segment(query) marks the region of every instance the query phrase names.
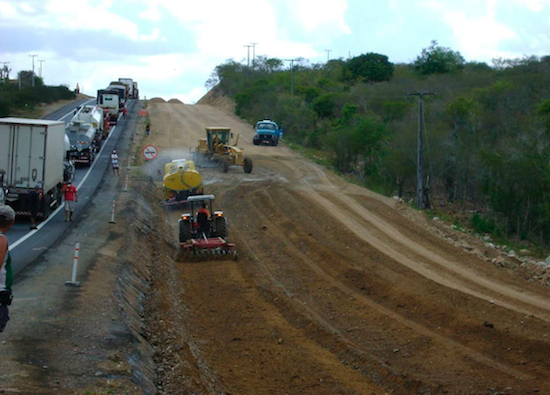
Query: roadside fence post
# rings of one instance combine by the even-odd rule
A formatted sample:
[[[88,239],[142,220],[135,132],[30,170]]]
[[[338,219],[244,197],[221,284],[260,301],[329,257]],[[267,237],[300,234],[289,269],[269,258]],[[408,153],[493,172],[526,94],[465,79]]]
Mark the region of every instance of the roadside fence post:
[[[75,250],[73,262],[72,276],[70,281],[66,281],[65,285],[79,287],[81,283],[76,281],[78,264],[80,248],[80,244],[78,241],[75,246]]]
[[[115,223],[115,205],[116,201],[113,201],[111,213],[111,220],[109,222],[113,224]]]

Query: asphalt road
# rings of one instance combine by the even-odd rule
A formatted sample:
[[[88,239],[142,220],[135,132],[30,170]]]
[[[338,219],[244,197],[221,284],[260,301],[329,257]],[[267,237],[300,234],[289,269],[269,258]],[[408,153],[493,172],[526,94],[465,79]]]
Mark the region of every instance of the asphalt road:
[[[108,138],[105,142],[91,167],[78,167],[75,176],[73,183],[78,189],[78,200],[73,217],[73,222],[69,223],[65,222],[65,213],[62,205],[45,221],[39,224],[37,230],[29,230],[30,224],[27,218],[17,222],[8,233],[12,258],[14,273],[18,273],[31,263],[40,257],[42,253],[50,248],[69,228],[73,224],[77,222],[86,205],[91,201],[98,186],[103,179],[106,171],[110,165],[110,156],[126,126],[126,121],[121,117],[116,127],[112,128]],[[78,106],[96,100],[78,100],[43,118],[50,120],[61,120],[68,121]],[[131,101],[128,107],[130,117],[135,101]]]

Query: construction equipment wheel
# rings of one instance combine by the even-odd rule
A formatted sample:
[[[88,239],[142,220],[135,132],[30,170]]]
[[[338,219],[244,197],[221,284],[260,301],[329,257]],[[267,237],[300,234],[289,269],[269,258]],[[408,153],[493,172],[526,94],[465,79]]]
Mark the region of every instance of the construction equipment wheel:
[[[227,173],[229,169],[229,162],[228,164],[227,160],[221,160],[220,163],[220,169],[223,173]]]
[[[193,238],[193,235],[190,221],[186,221],[180,220],[179,223],[179,239],[180,243],[183,243]]]
[[[244,164],[243,168],[245,173],[251,173],[253,168],[253,164],[251,159],[247,157],[245,157],[244,160]]]
[[[217,217],[215,220],[215,230],[216,236],[226,239],[228,235],[227,219],[224,217]]]

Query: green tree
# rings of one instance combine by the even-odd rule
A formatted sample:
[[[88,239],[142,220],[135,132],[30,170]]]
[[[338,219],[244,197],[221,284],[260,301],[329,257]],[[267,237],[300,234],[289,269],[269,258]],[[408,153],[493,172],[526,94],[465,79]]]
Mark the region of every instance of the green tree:
[[[460,70],[464,67],[465,60],[459,52],[438,45],[437,41],[433,40],[429,48],[424,48],[421,53],[416,59],[413,64],[413,66],[418,73],[422,75],[438,74],[442,74]]]
[[[388,81],[392,78],[394,70],[393,63],[390,63],[387,56],[375,53],[367,53],[351,59],[346,64],[349,74],[353,79],[360,78],[365,82],[375,82]]]

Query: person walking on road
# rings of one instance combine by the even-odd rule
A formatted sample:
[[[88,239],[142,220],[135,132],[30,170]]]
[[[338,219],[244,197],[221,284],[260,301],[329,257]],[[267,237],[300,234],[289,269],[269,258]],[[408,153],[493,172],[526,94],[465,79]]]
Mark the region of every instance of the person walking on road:
[[[113,176],[116,173],[117,176],[120,176],[119,171],[119,162],[118,164],[119,159],[118,154],[117,156],[116,150],[113,150],[111,157],[113,172]]]
[[[122,111],[124,119],[125,118],[127,118],[127,111],[126,107],[123,107]]]
[[[76,187],[69,181],[62,187],[62,193],[64,194],[66,219],[65,222],[69,222],[73,220],[72,219],[73,213],[75,209],[75,203],[78,202],[78,195]]]
[[[148,137],[150,134],[150,126],[148,123],[146,126],[145,132],[146,130],[146,136]]]
[[[9,320],[9,310],[8,306],[11,305],[12,299],[12,291],[11,287],[13,282],[13,273],[11,263],[11,256],[10,256],[8,239],[5,235],[13,225],[15,220],[15,212],[10,206],[4,205],[0,207],[0,332],[3,332]]]
[[[36,221],[40,205],[41,196],[40,191],[40,186],[36,185],[33,190],[29,191],[29,206],[31,226],[30,227],[31,230],[37,230]]]

